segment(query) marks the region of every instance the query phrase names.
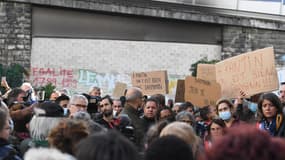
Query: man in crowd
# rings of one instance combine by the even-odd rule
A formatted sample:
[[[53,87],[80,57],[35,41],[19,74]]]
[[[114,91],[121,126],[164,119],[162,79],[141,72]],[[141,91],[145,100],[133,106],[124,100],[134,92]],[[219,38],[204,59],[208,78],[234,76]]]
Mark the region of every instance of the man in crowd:
[[[142,148],[143,146],[144,127],[142,120],[142,118],[141,120],[138,113],[138,109],[142,106],[143,102],[143,95],[141,89],[135,87],[131,87],[133,88],[128,89],[125,96],[126,96],[126,103],[124,108],[122,112],[121,111],[121,115],[126,115],[130,118],[135,131],[134,132],[136,144],[139,148]]]
[[[82,95],[73,95],[70,100],[69,105],[68,103],[68,107],[70,114],[69,116],[72,117],[75,113],[80,111],[85,112],[87,112],[88,101],[86,97]]]
[[[109,129],[111,129],[115,127],[113,121],[113,110],[112,108],[113,102],[110,96],[106,96],[102,98],[100,104],[100,110],[102,114],[102,118],[98,119],[96,122],[100,124],[106,128]]]
[[[145,105],[143,110],[144,112],[142,118],[144,124],[145,130],[146,133],[147,131],[151,125],[155,124],[155,123],[157,120],[157,113],[159,104],[158,103],[156,99],[150,98],[146,100]]]

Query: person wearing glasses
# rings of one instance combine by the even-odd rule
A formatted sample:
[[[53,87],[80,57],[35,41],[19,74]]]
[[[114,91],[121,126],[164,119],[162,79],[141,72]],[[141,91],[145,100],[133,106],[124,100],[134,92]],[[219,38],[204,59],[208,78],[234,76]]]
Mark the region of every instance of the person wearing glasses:
[[[69,110],[69,116],[71,117],[77,112],[87,112],[88,101],[86,97],[83,95],[73,95],[71,98],[67,107]]]

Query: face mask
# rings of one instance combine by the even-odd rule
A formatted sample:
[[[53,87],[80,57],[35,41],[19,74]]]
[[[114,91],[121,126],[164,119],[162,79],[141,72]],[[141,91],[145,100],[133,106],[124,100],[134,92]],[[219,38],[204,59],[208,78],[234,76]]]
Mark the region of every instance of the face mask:
[[[113,110],[113,117],[116,117],[117,115],[117,111]]]
[[[231,117],[231,112],[229,111],[225,111],[223,112],[219,112],[219,117],[223,120],[229,120]]]
[[[253,113],[257,112],[257,108],[258,108],[256,103],[249,103],[248,107]]]
[[[67,108],[63,108],[64,114],[64,116],[68,116],[69,114],[69,109]]]

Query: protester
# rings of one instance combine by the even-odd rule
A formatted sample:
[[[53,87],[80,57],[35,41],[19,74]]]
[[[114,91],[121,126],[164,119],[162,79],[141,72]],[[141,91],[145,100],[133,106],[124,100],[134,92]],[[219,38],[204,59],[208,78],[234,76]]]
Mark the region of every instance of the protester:
[[[182,111],[178,113],[175,118],[176,118],[176,121],[183,122],[184,122],[193,127],[194,131],[196,128],[196,123],[194,117],[190,112],[186,111]]]
[[[10,135],[11,129],[11,127],[9,123],[9,113],[6,107],[3,107],[1,102],[0,113],[0,159],[3,160],[21,160],[21,159],[18,153],[9,142],[8,140]]]
[[[239,124],[243,122],[239,122],[241,121],[236,117],[235,117],[233,113],[234,113],[234,107],[232,103],[231,104],[230,100],[226,99],[221,99],[217,101],[216,107],[217,113],[222,120],[224,121],[227,127],[233,127],[239,125],[241,125]]]
[[[189,125],[183,122],[175,122],[171,123],[162,129],[160,136],[161,137],[169,135],[173,135],[178,137],[185,141],[185,142],[191,146],[193,154],[193,157],[196,158],[203,152],[203,149],[202,144],[200,139],[196,134],[193,128]]]
[[[96,86],[92,86],[89,90],[89,95],[92,96],[96,96],[100,97],[101,95],[101,89],[100,88]]]
[[[155,124],[149,128],[146,134],[145,139],[144,146],[146,150],[150,144],[151,145],[156,139],[158,139],[163,128],[169,124],[170,122],[166,120],[162,121],[161,121]]]
[[[87,112],[88,101],[86,97],[82,95],[80,95],[76,94],[78,95],[73,95],[71,98],[67,107],[69,110],[70,115],[68,116],[72,117],[75,113],[80,111]]]
[[[182,103],[180,106],[180,107],[182,111],[187,111],[191,113],[193,116],[195,111],[194,105],[190,102],[189,101]]]
[[[113,117],[116,117],[120,114],[123,109],[123,104],[121,100],[122,99],[113,99],[113,106],[112,104],[113,112]]]
[[[144,108],[143,107],[144,112],[142,117],[140,118],[143,120],[145,131],[143,132],[147,132],[147,131],[151,125],[155,124],[156,123],[158,118],[157,117],[157,113],[159,105],[158,101],[156,99],[150,98],[146,100]]]
[[[115,128],[114,120],[113,115],[113,108],[112,110],[113,101],[109,95],[107,95],[103,97],[100,102],[100,111],[102,115],[101,117],[96,120],[96,122],[108,129],[112,129]]]
[[[90,113],[84,112],[77,112],[73,115],[72,119],[84,122],[87,126],[90,134],[101,132],[106,132],[107,130],[106,128],[97,123],[92,120],[90,115],[88,114]]]
[[[79,143],[78,148],[76,155],[77,160],[138,160],[138,153],[135,146],[123,136],[118,132],[113,131],[115,130],[111,130],[106,133],[102,134],[94,134],[87,138],[83,140]]]
[[[87,125],[83,122],[70,119],[67,119],[62,121],[56,126],[51,130],[48,136],[48,141],[50,146],[59,149],[61,152],[66,153],[71,155],[75,155],[76,149],[77,146],[80,141],[85,138],[89,135],[89,133]]]
[[[126,103],[124,108],[122,112],[121,111],[121,115],[126,115],[130,118],[131,122],[134,127],[134,133],[136,141],[136,144],[139,148],[143,148],[144,127],[142,120],[139,118],[138,109],[142,106],[143,102],[143,95],[141,89],[135,87],[131,87],[133,88],[128,89],[125,96],[126,96]]]
[[[35,110],[35,114],[31,120],[29,124],[29,129],[31,137],[31,139],[25,139],[25,140],[21,142],[21,153],[24,154],[29,148],[38,147],[49,147],[47,139],[48,135],[52,128],[54,128],[63,118],[64,120],[63,113],[63,108],[58,105],[54,103],[50,102],[44,102],[38,107],[33,110]]]
[[[204,148],[207,150],[211,148],[212,146],[214,141],[216,141],[216,139],[222,137],[224,135],[225,131],[226,125],[222,119],[213,119],[211,123],[209,124],[208,128],[207,132],[208,131],[204,141]]]
[[[205,156],[201,156],[199,160],[272,160],[270,159],[279,160],[285,160],[285,154],[281,151],[285,151],[285,141],[281,139],[271,138],[270,135],[253,127],[254,126],[249,126],[239,125],[241,126],[234,127],[226,130],[229,131],[220,139],[214,143],[210,150],[207,150]]]
[[[285,135],[285,123],[284,116],[282,110],[282,105],[280,99],[273,93],[264,93],[260,98],[258,103],[258,107],[260,114],[261,117],[259,118],[261,119],[257,124],[258,128],[267,132],[272,136],[284,137]]]
[[[60,151],[54,148],[35,148],[28,150],[24,157],[25,160],[74,160],[76,159],[71,156],[70,155],[61,153]]]
[[[158,112],[158,115],[159,121],[168,120],[170,122],[176,121],[175,120],[175,115],[173,111],[172,113],[172,110],[168,107],[163,107],[165,108],[161,108]]]
[[[164,136],[156,140],[150,145],[146,151],[144,160],[194,160],[193,154],[191,148],[186,142],[179,138],[175,136]]]

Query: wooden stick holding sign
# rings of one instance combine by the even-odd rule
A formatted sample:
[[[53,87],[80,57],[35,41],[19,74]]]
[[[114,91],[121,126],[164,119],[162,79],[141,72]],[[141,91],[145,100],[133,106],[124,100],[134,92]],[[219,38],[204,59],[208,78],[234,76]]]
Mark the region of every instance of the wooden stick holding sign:
[[[196,78],[191,76],[187,76],[185,80],[185,101],[189,101],[195,105],[195,106],[202,107],[208,105],[215,105],[216,101],[221,98],[221,88],[219,84],[215,82],[212,82]]]
[[[132,76],[132,84],[134,87],[138,87],[142,89],[143,93],[143,94],[147,95],[160,94],[167,94],[168,92],[168,80],[167,71],[155,71],[151,72],[147,72],[133,73]]]

